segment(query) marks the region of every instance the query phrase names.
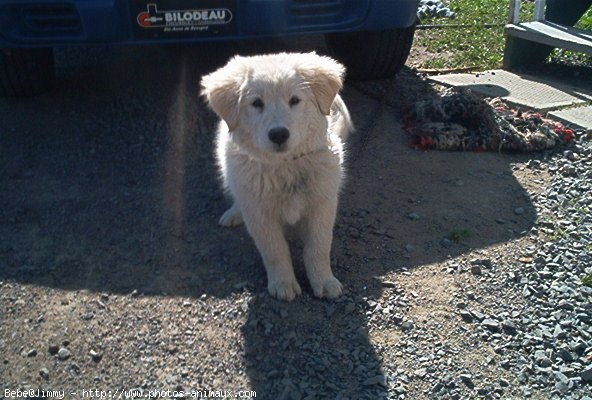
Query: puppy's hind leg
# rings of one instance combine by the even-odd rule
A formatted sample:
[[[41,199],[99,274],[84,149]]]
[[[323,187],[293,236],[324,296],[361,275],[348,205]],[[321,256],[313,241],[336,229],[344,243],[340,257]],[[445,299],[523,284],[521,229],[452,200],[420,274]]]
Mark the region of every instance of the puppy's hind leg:
[[[241,225],[243,222],[242,212],[236,202],[227,210],[226,210],[219,220],[219,225],[226,227],[232,227]]]

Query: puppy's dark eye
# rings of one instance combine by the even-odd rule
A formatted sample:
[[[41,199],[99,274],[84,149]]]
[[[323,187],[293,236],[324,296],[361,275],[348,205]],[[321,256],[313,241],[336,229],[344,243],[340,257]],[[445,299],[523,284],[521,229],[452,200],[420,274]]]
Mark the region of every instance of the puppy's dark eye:
[[[296,96],[292,96],[290,100],[289,99],[289,104],[291,107],[296,105],[300,103],[301,100],[297,97]]]
[[[252,102],[252,106],[256,108],[262,109],[264,108],[264,104],[262,100],[260,99],[256,99]]]

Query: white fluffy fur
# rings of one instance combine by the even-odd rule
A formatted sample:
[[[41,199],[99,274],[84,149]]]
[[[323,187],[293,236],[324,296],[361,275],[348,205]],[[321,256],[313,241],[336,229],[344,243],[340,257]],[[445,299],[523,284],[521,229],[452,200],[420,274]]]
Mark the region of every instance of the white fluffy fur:
[[[311,53],[283,53],[279,54],[233,58],[224,67],[202,78],[202,90],[212,108],[222,119],[219,125],[217,140],[217,156],[225,187],[233,197],[235,203],[221,216],[220,225],[235,226],[244,222],[262,257],[266,269],[270,294],[280,299],[291,300],[302,291],[294,275],[288,244],[284,232],[286,225],[296,226],[304,245],[304,261],[308,278],[315,295],[319,297],[336,298],[342,294],[342,285],[333,275],[330,264],[330,249],[340,187],[343,176],[343,141],[352,127],[348,111],[338,93],[341,88],[344,68],[334,60]],[[271,141],[267,132],[278,127],[288,128],[290,136],[281,146]],[[263,107],[254,106],[255,100],[261,100]]]

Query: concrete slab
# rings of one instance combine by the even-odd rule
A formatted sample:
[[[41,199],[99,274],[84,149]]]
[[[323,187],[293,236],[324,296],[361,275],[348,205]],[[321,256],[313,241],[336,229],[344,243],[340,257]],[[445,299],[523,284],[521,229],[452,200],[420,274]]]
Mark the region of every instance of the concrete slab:
[[[469,88],[475,92],[490,97],[499,97],[514,105],[542,111],[548,111],[556,108],[585,103],[592,100],[592,88],[581,88],[532,76],[517,74],[502,70],[493,70],[480,73],[464,74],[454,74],[434,76],[428,79],[448,86]]]
[[[549,112],[550,117],[560,121],[568,125],[574,125],[577,127],[589,130],[592,130],[592,105],[583,106],[572,108]]]

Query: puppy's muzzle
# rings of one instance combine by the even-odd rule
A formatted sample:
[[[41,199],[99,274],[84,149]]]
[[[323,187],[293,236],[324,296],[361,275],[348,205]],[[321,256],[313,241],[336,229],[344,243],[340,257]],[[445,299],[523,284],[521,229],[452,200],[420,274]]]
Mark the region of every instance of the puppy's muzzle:
[[[290,135],[290,133],[288,129],[284,127],[275,127],[277,128],[272,128],[268,133],[269,140],[279,146],[283,145],[288,139]]]

